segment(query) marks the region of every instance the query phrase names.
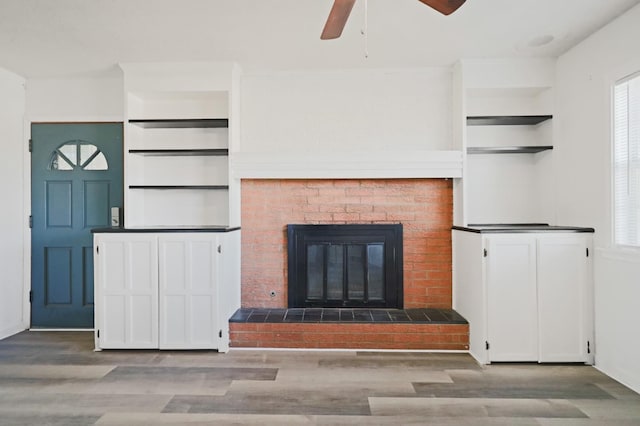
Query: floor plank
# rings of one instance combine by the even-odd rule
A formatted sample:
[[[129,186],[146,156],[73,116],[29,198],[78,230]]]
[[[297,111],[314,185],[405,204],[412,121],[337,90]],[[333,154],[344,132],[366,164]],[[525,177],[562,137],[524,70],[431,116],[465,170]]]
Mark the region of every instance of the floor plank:
[[[225,354],[209,351],[93,351],[93,335],[89,332],[24,332],[0,341],[0,425],[197,425],[220,424],[253,425],[371,425],[501,426],[640,426],[640,395],[589,366],[579,365],[497,364],[481,367],[467,354],[457,353],[249,350],[233,350]]]

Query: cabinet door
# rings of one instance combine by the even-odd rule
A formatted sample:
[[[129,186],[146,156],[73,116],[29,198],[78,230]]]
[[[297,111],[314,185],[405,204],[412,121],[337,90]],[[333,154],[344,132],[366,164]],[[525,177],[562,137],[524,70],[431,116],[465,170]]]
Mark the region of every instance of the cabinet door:
[[[158,330],[157,326],[158,310],[158,272],[156,236],[147,234],[100,234],[95,237],[96,252],[95,257],[96,273],[95,277],[96,295],[96,325],[97,347],[105,349],[113,348],[138,349],[158,348]]]
[[[590,316],[589,311],[590,282],[589,263],[587,252],[589,237],[579,234],[565,235],[541,235],[538,240],[538,282],[540,362],[587,362],[588,358],[587,347]]]
[[[160,349],[216,349],[219,330],[217,319],[217,297],[216,293],[217,271],[217,234],[205,233],[178,233],[159,236],[159,255],[160,277],[159,281],[160,317]]]
[[[487,330],[490,361],[536,361],[538,356],[537,329],[536,276],[536,241],[534,236],[523,234],[514,235],[493,235],[486,238],[487,258],[486,280],[487,284]]]

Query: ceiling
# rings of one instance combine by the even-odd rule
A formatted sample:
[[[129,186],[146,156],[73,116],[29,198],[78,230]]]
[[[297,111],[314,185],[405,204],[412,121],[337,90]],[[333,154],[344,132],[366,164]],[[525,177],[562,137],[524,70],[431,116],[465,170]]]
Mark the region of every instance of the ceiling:
[[[361,33],[364,23],[365,0],[358,0],[341,39],[322,41],[318,38],[334,0],[0,0],[0,66],[28,78],[91,75],[113,72],[118,62],[232,60],[239,62],[245,71],[331,69],[370,67],[394,68],[448,65],[461,58],[537,56],[558,56],[599,28],[640,2],[636,0],[469,0],[455,14],[445,17],[415,0],[368,0],[368,58],[365,58],[365,38]]]

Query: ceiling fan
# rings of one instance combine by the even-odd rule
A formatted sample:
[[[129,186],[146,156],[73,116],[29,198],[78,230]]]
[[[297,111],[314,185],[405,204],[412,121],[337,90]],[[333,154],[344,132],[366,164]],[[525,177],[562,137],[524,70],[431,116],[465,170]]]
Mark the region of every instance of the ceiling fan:
[[[356,0],[335,0],[328,17],[320,38],[323,40],[334,39],[340,37]],[[454,12],[465,3],[466,0],[418,0],[446,16]]]

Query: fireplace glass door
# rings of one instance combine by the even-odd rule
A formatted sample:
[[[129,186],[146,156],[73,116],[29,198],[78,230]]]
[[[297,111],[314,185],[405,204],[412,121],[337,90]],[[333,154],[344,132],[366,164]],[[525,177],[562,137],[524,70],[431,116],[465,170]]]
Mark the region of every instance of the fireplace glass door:
[[[289,225],[289,307],[401,307],[402,281],[402,248],[401,225]]]

